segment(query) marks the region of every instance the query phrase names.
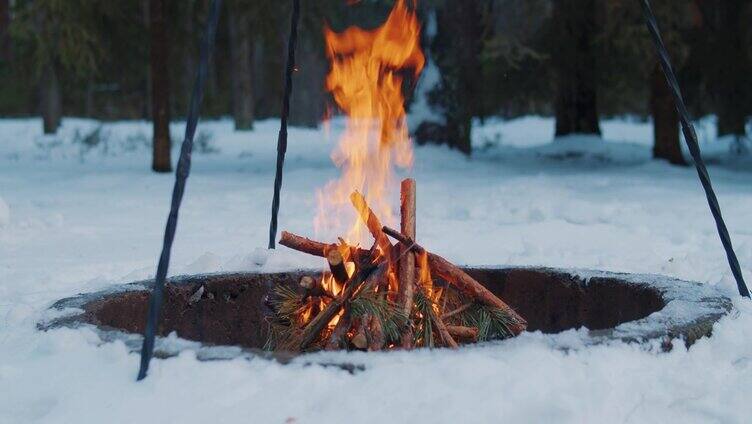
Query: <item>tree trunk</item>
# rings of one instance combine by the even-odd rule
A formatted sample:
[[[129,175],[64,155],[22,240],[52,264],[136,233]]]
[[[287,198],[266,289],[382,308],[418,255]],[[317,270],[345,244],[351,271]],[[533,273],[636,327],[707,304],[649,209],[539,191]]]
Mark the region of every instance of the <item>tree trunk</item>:
[[[43,120],[43,126],[44,134],[55,134],[60,125],[62,114],[62,100],[59,81],[55,64],[52,61],[43,67],[40,83],[40,109]]]
[[[253,129],[254,115],[254,103],[252,69],[253,54],[252,50],[253,46],[250,28],[250,20],[240,7],[235,7],[235,3],[230,3],[228,21],[230,40],[231,59],[232,101],[232,112],[236,130],[248,130]]]
[[[151,119],[152,113],[152,92],[151,69],[151,64],[147,60],[144,68],[145,72],[143,82],[142,91],[142,116],[145,121]],[[150,0],[142,0],[142,8],[143,26],[145,30],[150,30],[151,21],[150,20]]]
[[[553,20],[555,27],[552,56],[557,78],[557,91],[555,103],[556,127],[555,136],[561,136],[572,134],[600,134],[597,104],[597,88],[596,53],[594,44],[597,33],[596,11],[597,5],[596,0],[554,0]]]
[[[150,28],[151,32],[150,67],[152,86],[152,110],[153,132],[153,156],[152,169],[157,172],[168,172],[172,171],[171,162],[171,144],[169,126],[169,92],[168,47],[166,24],[166,0],[150,0]]]
[[[95,93],[94,82],[92,78],[89,78],[86,83],[84,105],[84,115],[88,118],[96,118],[94,110],[95,110],[94,103],[95,103],[94,96]]]
[[[172,104],[171,109],[172,116],[179,116],[187,113],[196,76],[196,66],[198,54],[195,41],[198,37],[195,36],[201,31],[197,32],[193,21],[200,6],[196,0],[184,1],[185,9],[181,25],[185,36],[181,50],[181,55],[183,62],[184,69],[180,72],[179,80],[179,93],[174,93],[170,98]]]
[[[649,104],[654,126],[654,136],[653,157],[657,159],[664,159],[675,165],[687,165],[682,153],[679,134],[679,118],[672,95],[660,66],[656,63],[653,68],[650,78],[650,99]]]
[[[746,80],[752,70],[749,63],[749,58],[743,32],[746,24],[742,22],[746,15],[742,13],[744,6],[750,1],[746,0],[725,0],[717,2],[719,20],[718,25],[718,44],[720,64],[717,85],[717,92],[718,104],[717,108],[718,120],[718,136],[731,135],[739,137],[746,137],[745,123],[750,108],[748,104],[750,94]]]
[[[0,63],[4,62],[9,63],[11,60],[11,44],[8,30],[10,23],[10,4],[9,0],[0,0]]]
[[[291,125],[309,127],[313,128],[317,127],[325,113],[326,95],[324,89],[328,65],[323,55],[319,54],[322,49],[311,40],[319,34],[313,34],[303,31],[299,39],[297,50],[296,63],[298,71],[293,74],[294,81],[293,86],[295,87],[293,101],[291,105],[289,121]]]
[[[443,109],[446,139],[450,147],[455,148],[466,154],[470,154],[472,150],[471,139],[472,121],[473,117],[479,115],[482,109],[482,80],[480,58],[482,52],[484,32],[488,29],[483,26],[483,2],[479,0],[465,0],[457,2],[449,2],[436,10],[436,16],[438,31],[432,46],[432,52],[440,72],[440,80],[438,105]]]

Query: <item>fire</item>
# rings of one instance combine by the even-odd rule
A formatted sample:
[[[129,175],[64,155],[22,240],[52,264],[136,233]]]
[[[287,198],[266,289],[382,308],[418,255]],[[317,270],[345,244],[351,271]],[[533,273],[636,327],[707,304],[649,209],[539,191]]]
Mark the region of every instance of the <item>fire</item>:
[[[442,293],[442,289],[434,286],[429,264],[427,252],[424,251],[416,257],[417,261],[417,266],[420,272],[418,282],[424,289],[429,299],[433,301],[435,311],[440,314],[442,311],[438,309],[438,301],[441,297]]]
[[[326,80],[326,88],[332,95],[337,105],[347,116],[346,128],[331,158],[341,170],[341,177],[330,182],[317,193],[318,211],[314,224],[317,232],[345,234],[347,242],[354,245],[366,243],[367,235],[350,206],[350,195],[355,191],[362,193],[374,212],[389,225],[395,221],[389,200],[396,181],[393,176],[395,168],[409,168],[412,164],[413,154],[406,123],[402,89],[405,75],[410,73],[415,81],[423,68],[425,59],[420,47],[420,26],[414,11],[402,0],[398,0],[384,24],[371,31],[352,26],[339,34],[325,27],[326,54],[332,66]]]

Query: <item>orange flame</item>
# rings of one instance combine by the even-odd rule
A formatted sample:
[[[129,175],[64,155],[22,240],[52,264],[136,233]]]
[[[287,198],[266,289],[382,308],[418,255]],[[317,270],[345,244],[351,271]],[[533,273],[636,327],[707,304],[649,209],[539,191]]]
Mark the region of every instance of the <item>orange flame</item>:
[[[443,288],[434,286],[429,264],[427,252],[423,251],[421,254],[417,255],[417,265],[420,271],[419,276],[419,283],[424,289],[428,297],[433,303],[435,312],[440,314],[442,312],[439,307],[438,303],[443,293]]]
[[[405,72],[411,72],[414,79],[421,73],[425,61],[420,45],[420,26],[414,11],[407,7],[404,0],[397,0],[389,16],[383,25],[371,31],[352,26],[339,34],[325,27],[326,52],[332,66],[326,80],[326,89],[331,92],[337,105],[348,117],[346,127],[338,146],[332,154],[332,160],[342,171],[341,178],[330,182],[317,193],[318,211],[314,224],[317,232],[345,234],[348,243],[365,245],[365,234],[350,204],[350,194],[356,190],[363,193],[370,207],[385,224],[393,224],[394,220],[388,194],[394,187],[394,167],[408,168],[412,165],[412,148],[407,129],[402,89]]]

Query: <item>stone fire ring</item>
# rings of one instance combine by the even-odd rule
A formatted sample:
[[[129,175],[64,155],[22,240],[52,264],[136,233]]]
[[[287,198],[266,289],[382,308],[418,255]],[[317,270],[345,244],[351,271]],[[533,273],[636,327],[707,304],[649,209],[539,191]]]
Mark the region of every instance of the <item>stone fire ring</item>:
[[[671,340],[680,338],[689,346],[700,338],[711,335],[713,324],[733,309],[731,300],[714,287],[663,276],[546,268],[503,267],[499,268],[464,268],[468,273],[509,304],[528,320],[529,330],[555,333],[574,328],[587,327],[586,346],[619,340],[631,343],[645,343],[658,340],[665,349],[671,349]],[[155,354],[160,357],[174,356],[185,350],[194,350],[199,359],[210,360],[243,357],[272,357],[282,362],[289,362],[295,355],[262,351],[267,334],[265,320],[272,312],[263,301],[275,285],[284,284],[297,290],[301,275],[315,275],[321,271],[301,270],[292,272],[212,274],[174,277],[168,280]],[[122,340],[131,351],[140,351],[150,290],[153,284],[153,280],[132,283],[60,300],[52,306],[56,318],[39,324],[40,329],[89,327],[94,329],[103,341]],[[351,371],[361,369],[362,365],[331,363]],[[180,337],[167,336],[174,331]]]

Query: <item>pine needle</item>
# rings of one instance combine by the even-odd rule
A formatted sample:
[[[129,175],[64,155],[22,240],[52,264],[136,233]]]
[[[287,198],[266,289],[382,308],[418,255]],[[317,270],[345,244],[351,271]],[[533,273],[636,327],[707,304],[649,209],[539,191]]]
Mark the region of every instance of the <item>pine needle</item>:
[[[398,342],[401,336],[401,330],[407,322],[408,318],[397,304],[383,297],[378,293],[368,287],[364,287],[351,302],[350,307],[351,315],[357,319],[365,315],[369,315],[377,318],[381,325],[387,342]]]
[[[278,285],[273,288],[274,296],[269,300],[275,312],[275,317],[267,320],[269,333],[263,349],[272,351],[283,345],[297,333],[297,322],[301,312],[306,306],[302,301],[302,295],[298,293],[290,287],[283,285]]]
[[[416,331],[415,334],[414,345],[432,348],[435,347],[435,343],[433,335],[433,324],[430,317],[432,312],[429,308],[433,308],[433,303],[421,292],[419,291],[415,293],[414,302],[415,306],[420,313],[420,320],[419,327],[423,331]]]
[[[500,339],[505,339],[513,336],[515,334],[509,329],[512,324],[515,324],[515,320],[501,309],[491,307],[484,305],[476,304],[457,316],[457,320],[465,326],[478,328],[478,341],[482,341]]]

